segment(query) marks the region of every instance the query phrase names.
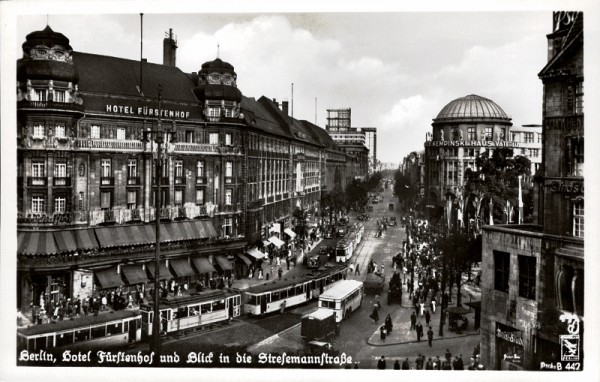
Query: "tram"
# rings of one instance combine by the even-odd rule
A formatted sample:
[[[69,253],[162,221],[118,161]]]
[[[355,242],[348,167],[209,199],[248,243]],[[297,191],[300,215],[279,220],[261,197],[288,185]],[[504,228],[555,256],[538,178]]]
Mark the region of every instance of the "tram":
[[[72,350],[82,349],[89,350],[115,348],[141,340],[141,314],[137,311],[125,310],[101,313],[97,316],[92,315],[80,317],[71,320],[67,320],[21,328],[17,329],[17,344],[18,350],[36,351],[65,348]]]
[[[220,323],[226,323],[241,314],[241,296],[239,292],[225,289],[226,290],[211,290],[200,292],[195,295],[165,299],[161,299],[159,308],[161,316],[161,331],[168,334],[178,332],[183,332],[194,331],[205,326]],[[140,305],[141,318],[142,320],[142,334],[147,337],[152,335],[154,308],[154,303],[149,303]]]
[[[345,278],[348,268],[344,265],[338,265],[326,269],[313,272],[307,274],[296,278],[272,281],[252,287],[242,292],[244,307],[244,313],[251,315],[258,316],[267,314],[278,311],[282,311],[290,307],[302,304],[317,298],[321,294],[332,286],[336,282]]]
[[[352,244],[345,239],[340,239],[336,245],[335,253],[336,257],[336,262],[341,263],[343,263],[352,256]]]

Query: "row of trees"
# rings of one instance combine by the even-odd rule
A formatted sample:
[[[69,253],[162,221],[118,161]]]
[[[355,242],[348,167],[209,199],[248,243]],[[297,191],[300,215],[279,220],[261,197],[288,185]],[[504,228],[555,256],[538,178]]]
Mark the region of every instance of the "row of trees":
[[[354,179],[346,188],[344,192],[335,191],[331,191],[324,195],[321,200],[321,204],[322,210],[328,210],[331,218],[335,212],[344,210],[350,207],[356,208],[356,207],[365,205],[368,201],[368,193],[378,189],[380,186],[382,180],[382,176],[381,172],[376,172],[364,180]]]

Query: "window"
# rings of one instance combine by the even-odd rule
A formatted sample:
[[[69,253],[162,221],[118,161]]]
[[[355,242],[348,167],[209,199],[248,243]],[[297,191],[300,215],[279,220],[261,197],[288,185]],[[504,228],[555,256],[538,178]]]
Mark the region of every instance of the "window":
[[[511,137],[511,141],[516,142],[518,141],[518,133],[514,132],[512,132],[510,133]]]
[[[90,138],[95,139],[99,139],[100,137],[100,126],[96,125],[92,125],[91,127],[90,134]]]
[[[118,334],[122,333],[123,332],[123,328],[122,323],[118,322],[120,323],[113,323],[107,324],[106,328],[107,332],[107,335]]]
[[[43,125],[35,125],[33,128],[33,137],[36,138],[41,138],[45,137],[45,129]]]
[[[485,139],[488,140],[492,140],[493,138],[493,127],[485,127]]]
[[[34,91],[32,99],[34,101],[47,101],[48,99],[48,90],[44,89],[34,89]]]
[[[467,140],[472,141],[472,140],[476,140],[476,127],[468,127],[467,130]]]
[[[102,171],[102,177],[111,177],[112,172],[111,171],[111,160],[109,159],[102,159],[101,163]]]
[[[175,205],[178,206],[182,206],[183,202],[183,190],[179,189],[176,189],[175,192],[174,196],[175,198]]]
[[[525,132],[524,135],[524,139],[525,143],[533,143],[534,141],[534,133],[532,132]]]
[[[209,107],[208,110],[209,117],[220,117],[221,115],[221,108],[219,107]]]
[[[137,177],[137,159],[128,159],[127,162],[127,172],[128,178],[133,178]]]
[[[125,128],[117,128],[117,139],[120,140],[124,140],[126,139],[126,135]]]
[[[83,192],[79,192],[78,197],[78,206],[79,210],[84,210],[84,194]]]
[[[128,190],[127,193],[127,208],[131,210],[136,209],[137,205],[137,190]]]
[[[232,145],[232,134],[228,133],[226,133],[225,136],[225,145],[230,146]]]
[[[584,238],[584,201],[578,201],[573,204],[573,236]]]
[[[510,254],[505,252],[494,251],[494,288],[497,290],[508,293],[509,273]]]
[[[532,157],[536,158],[539,157],[539,149],[530,149],[531,154],[531,158]]]
[[[227,161],[226,164],[225,177],[232,177],[232,163],[231,161]]]
[[[56,163],[54,167],[54,177],[59,178],[65,178],[66,176],[66,163]]]
[[[193,131],[186,131],[185,134],[185,141],[188,143],[193,143]]]
[[[111,204],[112,194],[110,191],[102,191],[101,194],[101,209],[106,210],[111,208]]]
[[[576,176],[583,176],[584,152],[584,140],[580,137],[571,140],[572,167],[569,175]]]
[[[223,231],[225,236],[232,236],[232,218],[225,218],[223,227]]]
[[[575,109],[575,113],[578,114],[582,114],[583,112],[583,103],[584,87],[583,82],[584,81],[580,82],[576,85],[576,90]]]
[[[200,189],[197,189],[196,192],[196,205],[200,206],[203,205],[204,205],[204,190]]]
[[[63,213],[65,212],[66,202],[66,198],[61,196],[55,198],[54,212],[57,213]]]
[[[531,256],[518,256],[519,270],[519,296],[522,297],[533,300],[535,300],[536,290],[536,258]]]
[[[537,133],[537,138],[538,136],[537,143],[542,143],[542,137],[543,137],[542,133]]]
[[[218,133],[209,133],[209,144],[217,145],[218,143]]]
[[[183,177],[183,161],[181,160],[176,160],[175,163],[175,176],[178,177]]]
[[[45,163],[43,162],[33,162],[32,165],[32,177],[37,178],[41,178],[45,177]]]
[[[231,205],[232,203],[232,189],[226,189],[225,192],[225,204],[227,205]]]
[[[32,198],[32,213],[34,214],[38,214],[45,213],[45,200],[43,196],[38,195],[34,195]]]
[[[65,102],[65,91],[57,91],[55,90],[53,94],[53,102]]]
[[[55,129],[55,137],[58,138],[65,138],[65,126],[56,126]]]
[[[231,118],[234,117],[233,112],[233,108],[228,107],[226,108],[225,109],[225,117]]]
[[[197,164],[197,177],[203,177],[204,175],[204,161],[198,161]]]

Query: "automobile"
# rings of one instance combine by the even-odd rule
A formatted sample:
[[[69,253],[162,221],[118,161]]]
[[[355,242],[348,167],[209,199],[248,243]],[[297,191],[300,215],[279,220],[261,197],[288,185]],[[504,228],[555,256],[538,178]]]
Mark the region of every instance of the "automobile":
[[[331,229],[327,229],[325,232],[324,236],[326,239],[330,239],[333,238],[334,234],[334,231]]]
[[[397,222],[396,217],[391,217],[389,223],[390,226],[394,226],[395,228],[397,226]]]
[[[378,199],[376,198],[375,197],[372,201],[372,204],[377,204],[378,203]]]
[[[357,208],[356,212],[359,213],[364,213],[366,211],[364,206],[361,206]]]
[[[361,221],[366,221],[370,219],[370,216],[366,214],[362,214],[357,216],[357,219]]]
[[[348,231],[347,228],[347,226],[343,225],[345,226],[339,226],[337,230],[337,235],[340,237],[342,237],[346,235]]]

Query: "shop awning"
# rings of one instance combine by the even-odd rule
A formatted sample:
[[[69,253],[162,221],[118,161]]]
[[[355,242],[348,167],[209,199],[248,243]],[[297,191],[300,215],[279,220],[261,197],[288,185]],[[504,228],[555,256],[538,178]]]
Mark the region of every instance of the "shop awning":
[[[267,240],[263,240],[262,243],[264,247],[269,247],[267,246],[271,245],[271,242]]]
[[[290,238],[294,239],[296,236],[295,232],[289,228],[285,228],[287,229],[284,229],[284,233],[286,233],[289,237],[290,235]]]
[[[167,267],[165,262],[161,261],[159,264],[159,280],[164,280],[169,278],[173,278],[171,273]],[[148,262],[150,263],[146,263],[146,268],[154,279],[155,263],[153,262]]]
[[[95,228],[95,232],[99,242],[100,247],[107,248],[113,247],[124,246],[128,245],[129,240],[124,227],[109,227]]]
[[[203,256],[195,256],[197,257],[192,257],[192,262],[200,274],[216,272],[216,270],[210,262],[208,258]]]
[[[190,221],[166,223],[161,224],[161,242],[192,240],[214,237],[216,237],[217,233],[211,220],[202,220],[198,221]]]
[[[26,255],[38,255],[57,254],[61,252],[55,242],[53,232],[26,231],[28,232],[18,232],[18,253]]]
[[[143,225],[138,225],[127,226],[123,227],[125,231],[125,235],[127,236],[127,245],[137,245],[155,243],[156,239],[155,227],[151,225],[147,224]]]
[[[240,259],[243,262],[248,266],[250,266],[252,262],[251,261],[250,259],[242,254],[236,254],[236,258]]]
[[[99,247],[95,234],[93,229],[79,229],[73,231],[75,236],[76,242],[77,247],[82,250],[95,249]]]
[[[116,268],[110,267],[112,268],[101,270],[95,271],[95,274],[102,288],[102,289],[106,289],[113,288],[123,285],[123,282],[120,276],[117,272]]]
[[[142,269],[142,265],[121,265],[121,271],[127,281],[128,285],[143,283],[147,282],[148,278],[146,272]]]
[[[256,259],[261,259],[266,257],[266,254],[262,252],[255,248],[251,248],[246,251],[246,253]]]
[[[268,240],[278,248],[285,244],[284,242],[275,236],[273,236],[268,239]]]
[[[231,263],[227,258],[225,255],[217,255],[213,258],[215,258],[216,262],[223,271],[225,270],[229,270],[233,269],[233,267]]]
[[[173,259],[175,260],[170,260],[169,264],[170,262],[171,267],[175,273],[176,277],[182,277],[195,275],[194,271],[190,265],[187,259]]]
[[[73,252],[77,250],[77,245],[74,234],[72,230],[63,230],[54,232],[54,238],[58,247],[61,252]]]

